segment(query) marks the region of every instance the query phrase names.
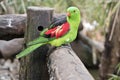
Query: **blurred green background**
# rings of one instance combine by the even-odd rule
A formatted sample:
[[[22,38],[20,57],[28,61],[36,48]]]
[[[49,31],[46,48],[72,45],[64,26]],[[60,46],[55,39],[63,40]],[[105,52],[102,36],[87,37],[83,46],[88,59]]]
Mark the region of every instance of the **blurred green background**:
[[[55,9],[55,12],[60,13],[65,12],[68,7],[71,6],[76,6],[80,9],[82,16],[82,18],[90,22],[91,24],[93,21],[97,21],[99,24],[99,26],[107,26],[109,21],[109,17],[111,16],[111,13],[113,13],[115,9],[115,7],[117,7],[119,3],[117,2],[120,0],[116,1],[118,0],[3,0],[0,4],[0,14],[4,14],[17,13],[21,14],[26,13],[26,8],[29,6],[40,6],[51,7]]]

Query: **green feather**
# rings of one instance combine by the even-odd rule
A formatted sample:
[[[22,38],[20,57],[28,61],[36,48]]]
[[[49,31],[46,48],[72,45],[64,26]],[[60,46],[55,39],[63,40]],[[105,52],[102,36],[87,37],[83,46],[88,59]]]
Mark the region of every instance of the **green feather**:
[[[48,29],[49,28],[45,28],[44,30],[40,32],[40,36],[44,36],[44,34]]]
[[[34,51],[36,49],[41,46],[45,44],[46,43],[41,43],[39,44],[38,44],[30,46],[17,55],[16,54],[16,58],[20,58],[29,54],[30,54],[30,52]]]
[[[38,37],[38,38],[34,40],[29,42],[27,45],[28,46],[34,45],[40,43],[47,43],[49,41],[53,40],[55,38],[48,38],[42,37]]]
[[[63,36],[59,38],[55,39],[56,38],[45,38],[44,36],[45,30],[46,32],[49,28],[47,30],[47,28],[43,30],[40,34],[40,35],[41,36],[36,39],[28,43],[27,46],[30,46],[15,57],[20,58],[28,54],[36,49],[41,46],[45,44],[51,44],[53,46],[61,46],[63,44],[69,43],[73,41],[73,39],[74,41],[77,35],[79,25],[80,21],[80,12],[78,8],[74,7],[71,7],[67,9],[67,12],[71,13],[70,14],[70,16],[67,16],[67,21],[70,25],[70,29],[68,33],[67,33]],[[49,26],[52,27],[52,26],[53,25]]]

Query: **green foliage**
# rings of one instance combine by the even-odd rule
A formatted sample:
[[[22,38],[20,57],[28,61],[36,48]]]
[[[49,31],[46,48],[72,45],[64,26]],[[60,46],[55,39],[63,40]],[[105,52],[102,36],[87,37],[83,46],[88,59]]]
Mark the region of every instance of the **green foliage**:
[[[117,70],[117,74],[120,74],[120,63],[116,66]]]
[[[110,76],[112,77],[107,80],[120,80],[120,77],[116,75],[112,74]]]
[[[119,77],[120,71],[120,62],[116,67],[117,71],[116,75],[114,74],[110,74],[110,78],[107,80],[120,80],[120,75]]]
[[[15,13],[26,13],[26,8],[29,6],[41,6],[52,7],[56,10],[54,11],[59,13],[64,12],[65,12],[68,7],[71,6],[76,6],[80,9],[82,14],[82,18],[90,22],[93,22],[95,19],[99,24],[99,26],[108,26],[109,24],[108,25],[110,18],[111,15],[108,14],[112,12],[111,11],[116,4],[118,3],[117,0],[4,0],[3,4],[2,5],[4,6],[4,10],[5,10],[7,14],[7,10],[10,8],[12,8]]]

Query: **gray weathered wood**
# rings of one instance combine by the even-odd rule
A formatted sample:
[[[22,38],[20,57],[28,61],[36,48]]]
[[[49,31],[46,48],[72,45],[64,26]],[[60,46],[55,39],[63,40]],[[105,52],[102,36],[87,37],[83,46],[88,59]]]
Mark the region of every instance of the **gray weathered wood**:
[[[46,64],[46,54],[48,50],[48,47],[46,46],[42,46],[44,47],[41,47],[33,52],[29,55],[25,56],[27,57],[22,58],[20,64],[21,62],[20,71],[20,80],[49,80],[48,72]],[[39,36],[38,26],[40,26],[47,27],[50,23],[52,17],[53,9],[51,8],[47,8],[33,7],[29,7],[27,11],[27,28],[25,34],[25,41],[26,43],[34,39]]]
[[[1,3],[3,0],[0,0]]]
[[[79,41],[81,40],[79,39],[76,40],[71,43],[71,46],[74,51],[84,64],[86,67],[91,67],[95,66],[93,63],[92,58],[93,60],[92,55],[92,51],[91,47],[90,47],[82,42],[83,41]]]
[[[86,36],[80,32],[79,31],[79,36],[81,40],[92,47],[93,47],[97,50],[102,53],[104,50],[104,43],[93,40]]]
[[[94,80],[94,79],[87,70],[81,61],[72,50],[71,48],[65,47],[61,47],[56,50],[49,56],[48,63],[50,78],[50,80]]]
[[[3,57],[4,57],[5,59],[12,58],[12,56],[18,53],[22,50],[24,42],[24,38],[16,38],[8,41],[2,40],[0,40],[0,53],[2,56]]]
[[[26,26],[26,15],[24,14],[25,15],[21,14],[23,15],[19,14],[7,14],[5,15],[0,15],[0,39],[5,40],[10,40],[14,38],[23,37],[25,28]]]

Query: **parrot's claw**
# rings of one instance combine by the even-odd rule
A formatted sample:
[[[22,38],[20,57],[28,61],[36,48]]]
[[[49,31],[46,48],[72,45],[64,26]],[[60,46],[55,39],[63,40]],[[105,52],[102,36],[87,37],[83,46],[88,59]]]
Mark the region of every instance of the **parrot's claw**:
[[[70,44],[64,44],[64,45],[59,48],[67,48],[72,49]]]

